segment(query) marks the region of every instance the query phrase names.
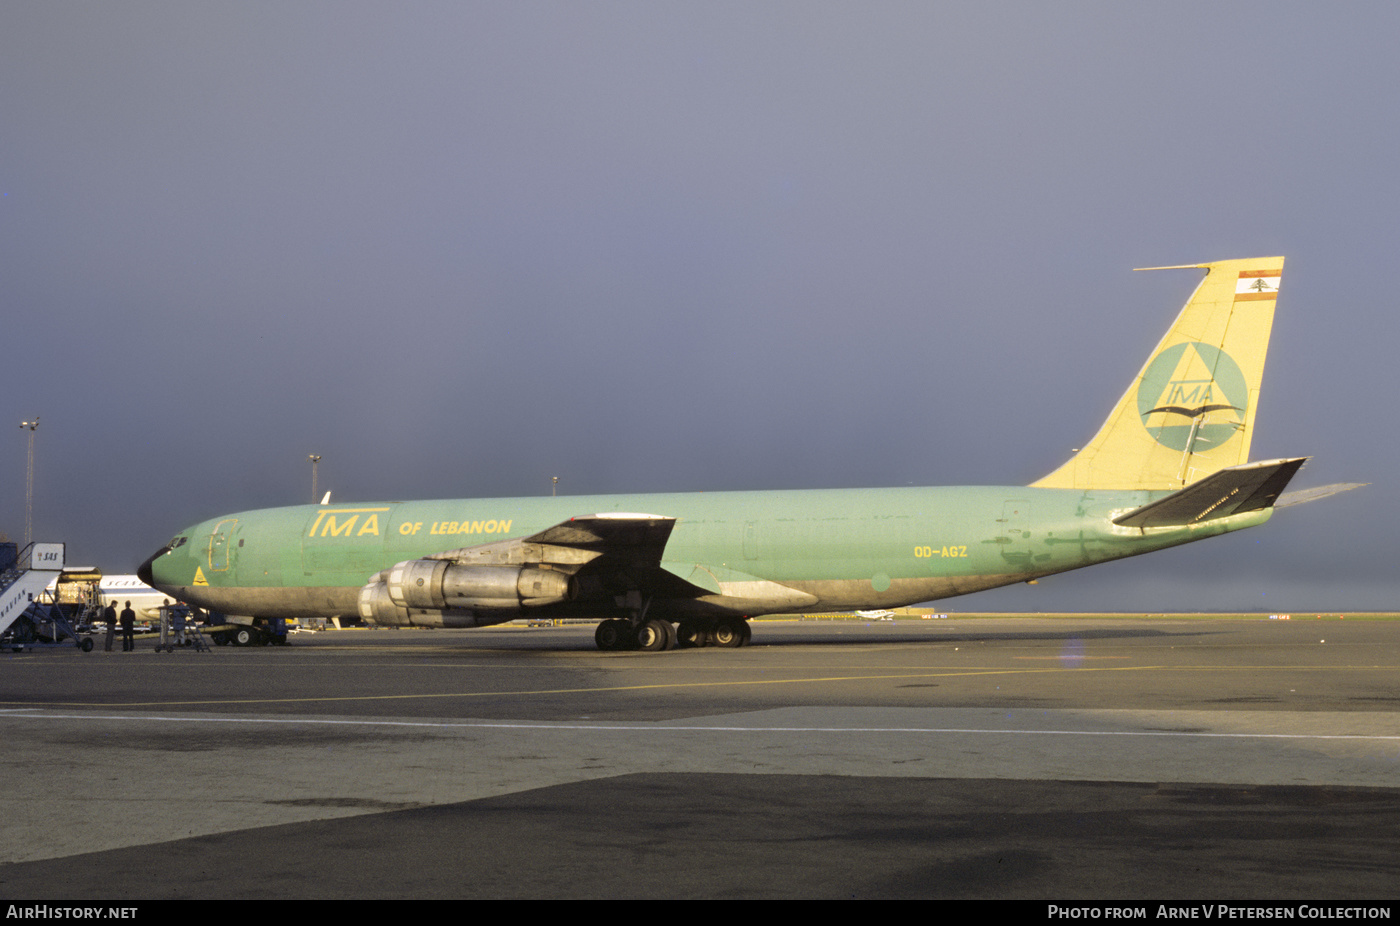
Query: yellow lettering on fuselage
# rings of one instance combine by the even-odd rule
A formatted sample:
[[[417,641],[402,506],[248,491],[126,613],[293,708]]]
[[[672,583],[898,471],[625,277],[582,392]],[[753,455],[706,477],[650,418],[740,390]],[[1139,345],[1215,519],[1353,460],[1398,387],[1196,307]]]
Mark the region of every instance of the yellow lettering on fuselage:
[[[307,537],[316,539],[338,537],[342,538],[377,537],[383,535],[378,514],[390,511],[389,507],[366,509],[330,509],[319,511],[308,531]],[[488,519],[484,520],[441,521],[428,523],[429,535],[486,534],[509,534],[514,519]],[[425,526],[423,522],[405,522],[389,527],[404,536],[416,535]]]
[[[378,513],[390,511],[389,507],[371,509],[330,509],[319,511],[307,534],[308,538],[380,536]],[[356,533],[354,529],[362,513],[368,515]],[[348,515],[348,520],[339,520]]]
[[[334,514],[331,515],[325,519],[326,522],[320,536],[324,537],[329,536],[351,536],[351,530],[359,516],[357,515],[351,515],[349,519],[342,525],[338,525]]]
[[[967,545],[945,545],[941,547],[934,547],[926,545],[914,547],[914,557],[919,558],[968,558]]]
[[[450,521],[434,522],[430,529],[430,534],[436,535],[509,533],[514,519],[492,519],[484,521]]]

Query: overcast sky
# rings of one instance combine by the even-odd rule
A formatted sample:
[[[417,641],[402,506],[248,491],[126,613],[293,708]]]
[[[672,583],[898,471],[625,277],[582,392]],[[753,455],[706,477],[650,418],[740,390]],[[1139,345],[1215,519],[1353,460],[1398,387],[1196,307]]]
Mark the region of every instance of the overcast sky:
[[[0,2],[0,6],[0,276],[10,437],[0,444],[0,530],[23,539],[26,442],[18,422],[36,415],[35,538],[67,541],[70,560],[126,573],[185,525],[224,513],[311,500],[309,453],[321,453],[320,482],[338,501],[545,494],[556,474],[563,493],[1027,483],[1050,471],[1092,435],[1196,284],[1197,272],[1130,273],[1133,267],[1287,255],[1252,457],[1314,456],[1293,487],[1358,480],[1374,486],[1278,514],[1267,526],[1163,553],[947,602],[948,609],[1397,609],[1397,289],[1391,286],[1400,221],[1400,11],[1397,3],[591,2]]]

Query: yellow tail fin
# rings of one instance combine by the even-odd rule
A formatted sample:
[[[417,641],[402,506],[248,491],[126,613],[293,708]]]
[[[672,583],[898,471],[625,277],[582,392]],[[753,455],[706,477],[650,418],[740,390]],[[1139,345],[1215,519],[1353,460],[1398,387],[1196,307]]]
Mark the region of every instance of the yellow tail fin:
[[[1284,260],[1281,256],[1152,269],[1206,269],[1207,275],[1091,443],[1058,469],[1031,485],[1038,487],[1093,489],[1178,489],[1226,467],[1247,463],[1260,385]]]

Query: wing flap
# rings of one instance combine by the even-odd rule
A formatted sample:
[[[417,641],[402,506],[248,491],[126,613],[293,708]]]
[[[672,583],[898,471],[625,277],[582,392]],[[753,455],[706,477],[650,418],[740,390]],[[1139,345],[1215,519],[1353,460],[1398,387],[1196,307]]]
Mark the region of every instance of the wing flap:
[[[1251,463],[1222,469],[1193,484],[1114,519],[1113,523],[1121,526],[1142,528],[1187,526],[1273,506],[1289,482],[1308,458],[1304,457]]]

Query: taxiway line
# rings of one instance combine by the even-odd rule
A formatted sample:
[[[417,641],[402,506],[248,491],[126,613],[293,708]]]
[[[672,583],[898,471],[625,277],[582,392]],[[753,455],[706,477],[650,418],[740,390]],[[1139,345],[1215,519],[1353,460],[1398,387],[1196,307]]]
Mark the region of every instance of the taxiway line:
[[[1245,671],[1350,672],[1373,670],[1392,670],[1394,666],[1372,665],[1319,666],[1311,665],[1256,666],[1184,666],[1152,665],[1140,666],[958,669],[953,671],[841,676],[808,676],[784,679],[751,679],[747,680],[651,683],[636,685],[541,689],[446,692],[289,698],[222,698],[168,701],[109,702],[55,701],[37,703],[33,702],[0,701],[0,706],[11,708],[53,708],[96,707],[119,708],[183,707],[217,705],[253,705],[348,702],[379,702],[417,700],[516,697],[617,692],[818,684],[845,682],[996,676],[1022,676],[1056,673],[1130,673],[1166,671],[1193,672]]]
[[[427,721],[297,718],[179,717],[167,715],[89,714],[62,714],[39,710],[9,710],[0,713],[0,719],[71,720],[313,726],[359,726],[400,728],[530,730],[638,732],[881,734],[1079,736],[1235,739],[1400,741],[1400,734],[1253,733],[1149,730],[1094,730],[933,727],[691,725],[667,723],[545,723],[490,721]]]

